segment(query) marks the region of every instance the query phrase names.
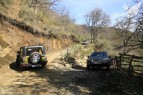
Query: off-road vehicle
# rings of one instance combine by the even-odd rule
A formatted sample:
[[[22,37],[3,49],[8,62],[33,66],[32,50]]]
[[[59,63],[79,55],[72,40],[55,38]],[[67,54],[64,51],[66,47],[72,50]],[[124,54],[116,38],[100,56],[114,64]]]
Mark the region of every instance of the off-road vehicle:
[[[93,54],[92,52],[90,56],[88,56],[87,63],[87,68],[88,70],[95,67],[106,67],[109,71],[109,68],[111,64],[112,63],[110,58],[107,53],[108,52],[93,52]]]
[[[20,67],[20,68],[31,67],[45,67],[47,62],[47,59],[44,47],[42,46],[26,46],[24,47],[20,47],[20,50],[17,52],[16,65]]]

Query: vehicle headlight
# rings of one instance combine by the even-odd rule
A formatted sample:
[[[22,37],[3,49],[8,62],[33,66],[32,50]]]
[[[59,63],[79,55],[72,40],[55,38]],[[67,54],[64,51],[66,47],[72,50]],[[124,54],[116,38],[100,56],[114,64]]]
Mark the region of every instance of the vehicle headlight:
[[[91,58],[91,62],[94,62],[93,58],[92,60]]]

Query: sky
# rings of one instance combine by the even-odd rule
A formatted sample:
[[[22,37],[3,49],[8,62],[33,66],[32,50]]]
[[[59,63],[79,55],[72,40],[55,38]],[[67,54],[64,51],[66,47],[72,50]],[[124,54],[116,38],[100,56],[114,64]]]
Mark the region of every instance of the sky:
[[[117,17],[125,13],[127,8],[129,8],[126,6],[131,6],[132,2],[132,0],[61,0],[61,3],[60,1],[58,6],[62,8],[63,7],[65,7],[67,11],[68,10],[70,12],[70,16],[75,19],[77,25],[78,24],[85,24],[85,18],[84,18],[86,14],[88,14],[90,11],[95,9],[96,8],[100,8],[106,13],[110,16],[112,25],[115,24],[115,21]]]

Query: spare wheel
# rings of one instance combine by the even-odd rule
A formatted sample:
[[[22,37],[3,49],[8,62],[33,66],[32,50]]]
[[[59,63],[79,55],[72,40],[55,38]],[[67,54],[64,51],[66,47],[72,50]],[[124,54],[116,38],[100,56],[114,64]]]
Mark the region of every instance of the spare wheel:
[[[34,52],[30,54],[30,62],[34,64],[36,64],[41,60],[41,56],[38,52]]]

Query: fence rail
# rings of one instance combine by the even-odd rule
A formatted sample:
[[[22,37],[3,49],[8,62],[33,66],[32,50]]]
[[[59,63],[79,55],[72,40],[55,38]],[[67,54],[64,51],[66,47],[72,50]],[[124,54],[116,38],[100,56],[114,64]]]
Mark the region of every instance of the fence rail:
[[[133,73],[139,74],[143,74],[143,57],[139,56],[132,55],[126,54],[121,54],[120,52],[119,56],[117,56],[115,57],[117,65],[117,69],[119,70],[124,69],[128,72],[126,73],[131,76],[132,74],[133,76]]]

